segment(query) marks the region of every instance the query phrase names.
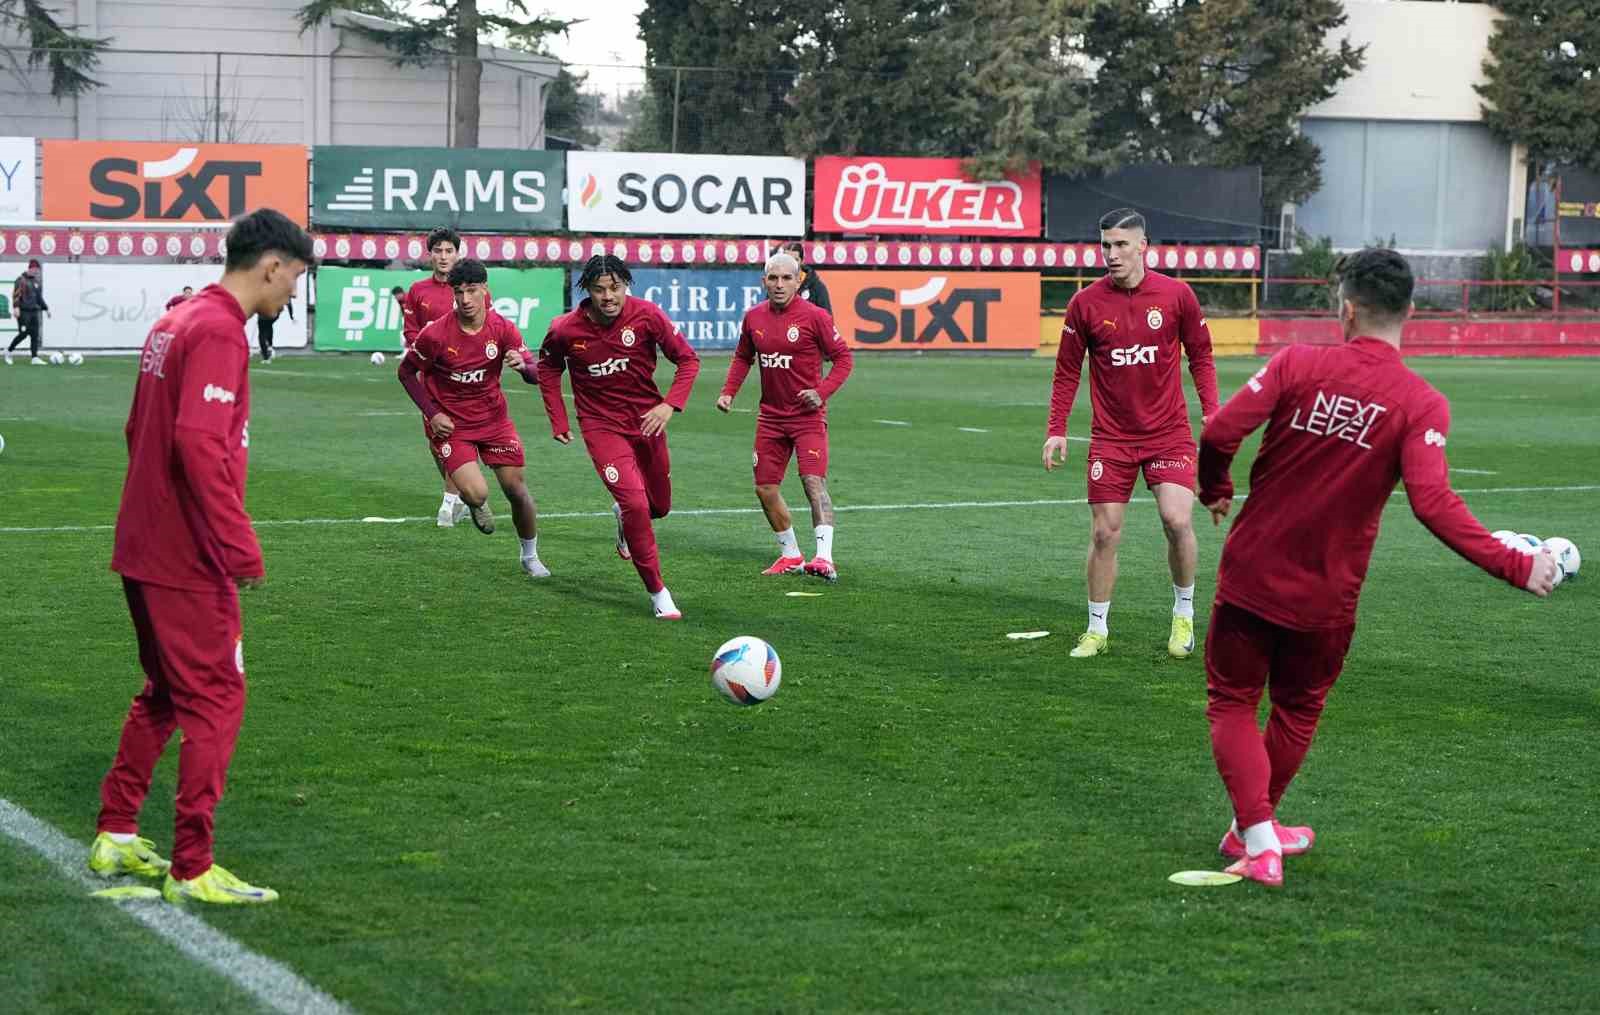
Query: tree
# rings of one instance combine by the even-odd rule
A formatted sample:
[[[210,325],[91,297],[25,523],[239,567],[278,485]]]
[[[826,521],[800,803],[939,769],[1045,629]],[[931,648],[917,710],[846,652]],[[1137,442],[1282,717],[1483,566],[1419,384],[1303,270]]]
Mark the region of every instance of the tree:
[[[587,73],[574,73],[564,64],[559,68],[557,77],[547,89],[545,103],[545,132],[591,147],[600,140],[600,136],[587,125],[586,109],[598,106],[600,96],[585,94],[582,89],[587,80]]]
[[[394,24],[393,29],[351,25],[351,30],[379,42],[394,53],[397,65],[426,66],[453,59],[456,76],[453,141],[456,147],[478,147],[482,65],[478,49],[486,33],[505,40],[511,46],[533,52],[546,36],[564,31],[574,22],[544,16],[530,17],[523,0],[504,0],[509,14],[481,11],[479,0],[421,0],[422,13],[414,14],[408,0],[311,0],[299,9],[298,18],[302,33],[330,19],[340,9],[376,16]]]
[[[1284,201],[1303,201],[1321,187],[1321,154],[1313,142],[1298,131],[1299,119],[1308,108],[1332,96],[1340,82],[1361,68],[1364,52],[1344,39],[1332,50],[1324,42],[1346,19],[1341,0],[1178,0],[1153,6],[1145,0],[1108,0],[1095,6],[1085,41],[1086,51],[1099,62],[1095,87],[1095,137],[1102,148],[1125,147],[1132,161],[1262,167],[1264,211],[1273,216]]]
[[[1527,145],[1536,162],[1576,163],[1600,171],[1600,119],[1594,112],[1600,105],[1600,19],[1596,19],[1593,0],[1502,0],[1497,4],[1501,14],[1489,43],[1490,59],[1483,64],[1487,83],[1476,87],[1483,100],[1484,123],[1503,140]]]
[[[8,23],[19,35],[27,34],[29,44],[27,63],[30,68],[48,65],[51,76],[51,95],[57,99],[76,96],[102,86],[101,82],[90,76],[99,63],[99,56],[109,45],[110,39],[90,37],[76,33],[77,25],[63,25],[55,17],[57,11],[38,0],[0,0],[0,22]]]

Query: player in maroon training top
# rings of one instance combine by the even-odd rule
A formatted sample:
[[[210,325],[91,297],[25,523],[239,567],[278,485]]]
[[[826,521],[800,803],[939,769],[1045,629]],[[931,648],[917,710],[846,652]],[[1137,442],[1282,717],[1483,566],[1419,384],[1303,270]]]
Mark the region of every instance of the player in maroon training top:
[[[239,219],[229,231],[223,278],[159,318],[146,338],[125,433],[130,461],[117,520],[112,569],[121,574],[146,680],[127,713],[115,762],[101,785],[102,806],[88,864],[97,875],[166,876],[164,895],[173,902],[260,903],[274,901],[278,893],[246,884],[213,862],[213,813],[222,794],[246,699],[239,588],[261,585],[264,573],[261,551],[244,503],[249,442],[249,346],[243,329],[248,315],[280,313],[313,257],[310,237],[281,213],[264,208]],[[170,865],[138,831],[138,817],[156,765],[174,729],[181,729],[174,844]]]
[[[761,393],[756,430],[753,465],[756,495],[779,542],[780,558],[762,573],[768,575],[808,573],[836,582],[838,575],[833,559],[834,510],[826,487],[828,457],[827,402],[848,377],[853,365],[853,354],[840,337],[828,312],[797,296],[801,281],[801,268],[794,255],[782,251],[768,260],[763,277],[769,299],[752,307],[745,315],[739,341],[716,407],[725,414],[753,365],[759,360]],[[817,551],[812,561],[805,562],[795,535],[791,516],[780,489],[791,455],[796,456],[802,485],[810,504]],[[833,364],[825,378],[821,375],[824,360]]]
[[[511,503],[514,523],[520,537],[522,569],[533,579],[551,575],[538,558],[536,504],[525,483],[523,448],[500,385],[503,366],[519,372],[528,384],[538,383],[534,363],[516,326],[488,306],[487,269],[476,259],[462,259],[454,264],[448,276],[454,295],[454,312],[424,327],[403,357],[398,372],[400,381],[424,416],[424,430],[441,472],[451,480],[467,504],[474,524],[486,534],[495,531],[487,482],[477,464],[479,459],[493,470],[503,493]]]
[[[684,409],[699,368],[699,358],[663,311],[653,303],[626,294],[633,277],[625,264],[615,256],[597,255],[587,261],[577,286],[588,293],[575,310],[554,319],[539,352],[539,382],[555,440],[566,445],[573,438],[561,387],[561,372],[571,372],[573,396],[584,442],[596,470],[612,496],[618,525],[617,552],[624,559],[631,559],[651,596],[653,612],[658,619],[681,620],[681,615],[661,577],[652,519],[666,517],[671,507],[670,461],[665,427],[675,411]],[[669,393],[663,398],[653,379],[658,351],[677,367]]]
[[[1200,452],[1200,499],[1218,522],[1229,513],[1233,491],[1229,467],[1243,440],[1265,421],[1266,435],[1252,467],[1249,497],[1223,544],[1215,603],[1205,646],[1211,738],[1216,763],[1233,805],[1236,820],[1221,842],[1221,853],[1238,861],[1227,869],[1273,886],[1282,884],[1282,856],[1305,852],[1315,840],[1311,827],[1284,827],[1275,820],[1276,808],[1309,748],[1327,694],[1338,677],[1354,631],[1357,603],[1385,505],[1401,479],[1414,514],[1443,543],[1490,574],[1542,597],[1553,588],[1555,565],[1548,553],[1528,556],[1495,540],[1450,488],[1445,447],[1451,419],[1447,399],[1404,365],[1398,350],[1415,283],[1407,262],[1392,250],[1366,248],[1340,264],[1340,319],[1348,343],[1335,347],[1292,346],[1277,355],[1205,425]],[[1257,708],[1264,686],[1272,703],[1264,737],[1257,727]]]
[[[454,290],[449,283],[450,272],[458,259],[461,245],[459,235],[447,226],[431,230],[427,240],[431,270],[430,276],[414,283],[399,301],[402,312],[403,357],[423,329],[434,321],[452,315],[455,304]],[[450,476],[443,472],[443,497],[436,514],[436,524],[441,527],[451,527],[467,514],[468,509]]]
[[[1166,537],[1175,600],[1167,650],[1173,657],[1186,658],[1194,649],[1193,601],[1197,548],[1192,522],[1197,452],[1181,381],[1182,355],[1186,353],[1204,419],[1217,410],[1218,396],[1209,329],[1192,290],[1186,283],[1145,269],[1145,219],[1134,210],[1118,208],[1101,218],[1101,244],[1108,273],[1076,294],[1068,307],[1057,358],[1043,458],[1047,472],[1067,458],[1067,419],[1078,388],[1085,351],[1089,354],[1092,414],[1087,462],[1087,493],[1092,523],[1087,569],[1089,626],[1070,655],[1079,658],[1100,655],[1108,646],[1107,618],[1117,573],[1117,553],[1127,504],[1140,471],[1154,496]]]
[[[179,294],[171,298],[165,305],[164,310],[170,311],[193,297],[194,291],[192,286],[185,286]]]

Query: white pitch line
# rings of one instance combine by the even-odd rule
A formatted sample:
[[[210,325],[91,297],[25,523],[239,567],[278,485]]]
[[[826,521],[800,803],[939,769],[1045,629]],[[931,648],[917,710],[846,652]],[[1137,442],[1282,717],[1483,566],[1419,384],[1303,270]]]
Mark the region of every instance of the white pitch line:
[[[365,411],[356,414],[361,417],[382,417],[399,416],[420,415],[414,410],[387,410],[383,411]]]
[[[970,427],[966,427],[957,427],[958,431],[973,433],[991,433],[989,429]]]
[[[873,422],[875,422],[886,425],[908,427],[912,425],[911,422],[885,419],[874,419]]]
[[[1497,475],[1498,472],[1491,470],[1484,470],[1465,468],[1449,468],[1450,472],[1475,475]]]
[[[869,512],[988,508],[1072,506],[1087,504],[1086,498],[1051,499],[897,503],[891,504],[835,505],[835,510],[841,512]],[[254,527],[311,526],[328,525],[434,523],[435,515],[430,516],[339,518],[273,519],[253,521]],[[1575,485],[1458,489],[1453,492],[1462,495],[1547,492],[1551,493],[1600,491],[1600,485]],[[0,527],[0,534],[79,533],[113,531],[114,524],[45,527]],[[674,509],[669,517],[698,517],[755,514],[761,513],[761,508],[740,507],[732,508]],[[614,518],[612,510],[597,511],[540,513],[539,518],[548,520]],[[1129,503],[1149,503],[1151,499],[1135,497]],[[1238,494],[1232,499],[1243,500],[1248,494]],[[1403,496],[1403,491],[1396,490],[1394,496]]]
[[[286,1013],[343,1015],[351,1010],[297,975],[293,970],[248,948],[182,909],[164,902],[130,901],[113,904],[181,952],[246,991],[271,1010]],[[89,875],[83,867],[88,848],[9,800],[0,797],[0,833],[40,853],[69,882],[89,892],[108,885]]]

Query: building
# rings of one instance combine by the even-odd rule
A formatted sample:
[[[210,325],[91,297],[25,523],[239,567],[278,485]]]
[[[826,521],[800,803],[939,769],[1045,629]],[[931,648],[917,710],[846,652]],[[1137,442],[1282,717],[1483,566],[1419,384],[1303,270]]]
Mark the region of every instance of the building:
[[[12,48],[11,72],[0,77],[0,134],[42,138],[450,146],[456,78],[449,66],[400,67],[380,42],[360,31],[389,29],[389,21],[341,11],[331,21],[301,34],[296,15],[302,0],[261,0],[249,5],[179,3],[174,0],[57,0],[55,17],[86,35],[110,38],[112,48],[93,75],[105,85],[81,97],[58,100],[50,96],[48,68],[25,69],[25,40],[0,27],[0,43]],[[479,146],[523,149],[544,147],[544,92],[557,73],[556,59],[483,45]]]

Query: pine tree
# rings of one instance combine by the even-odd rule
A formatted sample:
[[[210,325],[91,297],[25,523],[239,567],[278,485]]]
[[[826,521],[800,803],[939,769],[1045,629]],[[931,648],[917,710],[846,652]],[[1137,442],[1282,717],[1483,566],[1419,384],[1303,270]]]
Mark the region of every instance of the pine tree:
[[[1486,83],[1476,88],[1483,101],[1484,124],[1505,140],[1526,145],[1537,162],[1575,163],[1600,172],[1600,61],[1600,20],[1593,0],[1501,0],[1496,30],[1489,43],[1490,57],[1484,64]]]
[[[0,0],[0,21],[18,35],[27,35],[29,44],[27,63],[30,68],[48,66],[51,76],[51,95],[58,99],[80,95],[103,85],[91,75],[99,62],[99,56],[109,45],[109,39],[89,37],[76,32],[77,25],[63,24],[56,19],[57,9],[46,6],[41,0]]]

